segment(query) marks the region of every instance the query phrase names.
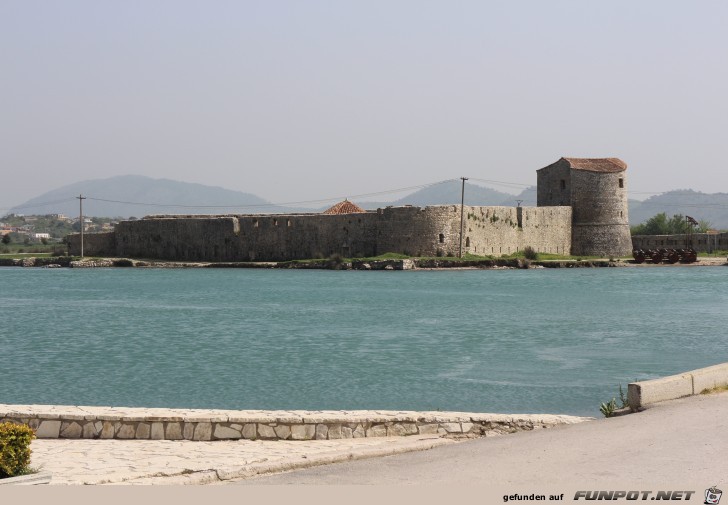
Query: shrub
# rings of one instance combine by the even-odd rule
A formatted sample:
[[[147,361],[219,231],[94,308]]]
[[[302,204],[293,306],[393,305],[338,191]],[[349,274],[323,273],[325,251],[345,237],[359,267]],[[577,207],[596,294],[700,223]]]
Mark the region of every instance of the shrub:
[[[523,254],[524,252],[524,257],[529,260],[537,260],[538,258],[538,254],[536,250],[530,246],[526,246],[524,249]]]
[[[29,470],[30,456],[31,452],[30,448],[30,444],[35,435],[34,431],[28,426],[8,422],[0,423],[0,478],[11,477],[25,473]]]

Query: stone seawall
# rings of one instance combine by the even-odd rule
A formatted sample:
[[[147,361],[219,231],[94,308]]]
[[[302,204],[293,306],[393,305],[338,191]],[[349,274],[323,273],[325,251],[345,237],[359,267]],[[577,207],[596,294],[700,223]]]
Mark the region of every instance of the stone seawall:
[[[328,440],[354,438],[404,436],[429,434],[452,438],[488,436],[553,427],[557,425],[579,423],[593,418],[546,414],[530,415],[490,414],[452,412],[376,411],[250,411],[159,409],[31,405],[0,405],[0,422],[7,421],[28,425],[35,430],[37,438],[173,440],[205,441],[239,439],[260,440]]]

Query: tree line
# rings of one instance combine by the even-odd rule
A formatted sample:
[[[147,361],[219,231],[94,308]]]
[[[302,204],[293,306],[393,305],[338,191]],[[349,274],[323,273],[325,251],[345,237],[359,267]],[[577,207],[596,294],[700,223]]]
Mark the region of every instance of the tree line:
[[[697,221],[697,225],[689,223],[685,216],[681,214],[675,214],[669,219],[664,211],[654,216],[643,223],[631,227],[631,235],[667,235],[684,234],[692,228],[692,232],[703,233],[709,230],[711,226],[709,222],[704,220]]]

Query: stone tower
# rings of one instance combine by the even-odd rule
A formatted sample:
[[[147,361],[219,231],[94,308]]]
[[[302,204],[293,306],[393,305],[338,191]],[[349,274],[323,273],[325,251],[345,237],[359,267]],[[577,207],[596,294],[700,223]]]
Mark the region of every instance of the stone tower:
[[[626,185],[626,164],[618,158],[562,158],[556,162],[537,171],[537,206],[572,206],[572,234],[571,255],[612,257],[629,256],[632,251],[632,246],[628,218],[628,205]]]

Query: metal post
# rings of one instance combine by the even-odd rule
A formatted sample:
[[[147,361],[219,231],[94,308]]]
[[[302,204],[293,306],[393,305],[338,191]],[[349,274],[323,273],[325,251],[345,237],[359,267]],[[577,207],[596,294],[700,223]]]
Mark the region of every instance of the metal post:
[[[469,179],[465,177],[461,177],[462,182],[461,201],[461,214],[460,233],[459,256],[462,259],[462,253],[463,233],[464,219],[464,189],[465,181]]]
[[[79,221],[80,225],[80,255],[82,259],[84,256],[84,229],[85,227],[82,206],[82,201],[87,197],[83,197],[81,193],[77,198],[79,199],[80,211]]]

